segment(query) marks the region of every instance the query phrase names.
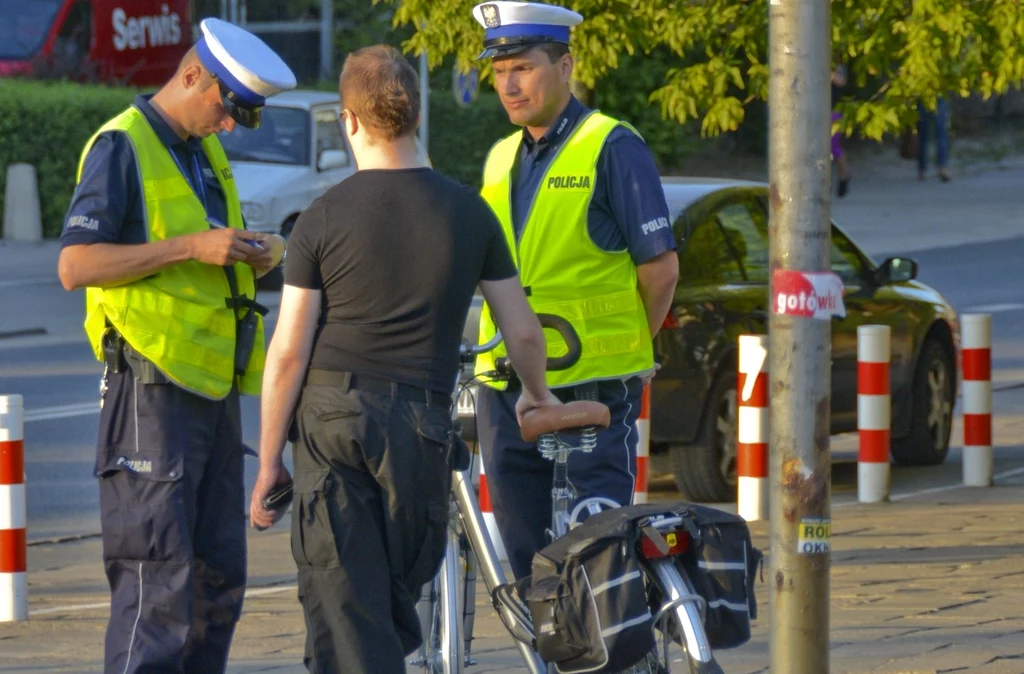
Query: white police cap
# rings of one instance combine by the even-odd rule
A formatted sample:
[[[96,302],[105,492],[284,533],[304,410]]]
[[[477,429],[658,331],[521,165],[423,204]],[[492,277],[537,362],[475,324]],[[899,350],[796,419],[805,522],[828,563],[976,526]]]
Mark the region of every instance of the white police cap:
[[[580,14],[560,6],[531,2],[516,2],[504,0],[496,0],[476,5],[473,10],[474,18],[485,28],[484,51],[477,57],[482,58],[519,53],[541,44],[552,43],[570,44],[570,27],[581,23],[583,18]]]
[[[259,126],[261,108],[268,98],[282,91],[295,88],[297,82],[294,74],[287,64],[257,36],[235,25],[216,18],[206,18],[199,24],[203,35],[196,45],[198,55],[205,68],[218,80],[227,110],[238,123],[251,129]]]

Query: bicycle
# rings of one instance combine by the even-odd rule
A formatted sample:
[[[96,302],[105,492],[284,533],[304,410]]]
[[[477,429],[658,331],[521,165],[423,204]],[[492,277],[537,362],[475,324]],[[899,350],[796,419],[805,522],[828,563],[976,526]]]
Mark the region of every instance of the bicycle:
[[[446,550],[439,569],[419,604],[424,640],[417,657],[408,664],[431,674],[463,674],[465,667],[477,664],[471,654],[477,572],[481,573],[492,604],[516,644],[531,674],[545,674],[552,671],[535,650],[531,615],[523,603],[515,598],[513,585],[508,582],[485,524],[472,483],[472,464],[468,471],[453,471],[451,506]],[[568,509],[575,494],[568,476],[568,457],[572,451],[593,451],[598,431],[609,425],[609,409],[599,401],[574,401],[559,408],[536,409],[523,416],[522,433],[525,441],[536,442],[543,455],[554,462],[552,527],[548,532],[550,541],[560,537],[577,525],[584,511],[588,516],[620,505],[607,498],[591,497]],[[665,662],[661,664],[658,649],[628,671],[638,674],[667,674],[670,670],[667,654],[670,640],[682,644],[689,674],[722,674],[722,670],[716,662],[704,626],[707,603],[662,547],[651,545],[641,557],[641,567],[650,593],[661,598],[653,620],[660,628]],[[559,331],[569,348],[568,354],[548,360],[547,370],[569,368],[579,359],[580,343],[572,325],[560,317],[538,314],[542,326]],[[680,518],[663,517],[650,523],[664,537],[689,535]],[[472,364],[476,356],[496,348],[502,341],[500,333],[484,345],[462,345],[459,356],[464,364]],[[495,372],[486,374],[493,379],[510,377],[512,371],[506,359],[498,359]],[[460,383],[457,378],[454,399],[458,397]],[[577,436],[573,445],[563,436]]]

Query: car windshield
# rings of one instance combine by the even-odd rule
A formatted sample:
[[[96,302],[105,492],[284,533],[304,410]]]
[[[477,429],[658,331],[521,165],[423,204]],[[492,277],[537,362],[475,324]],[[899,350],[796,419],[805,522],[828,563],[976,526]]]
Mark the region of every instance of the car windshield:
[[[222,132],[219,137],[230,161],[255,162],[294,165],[308,165],[310,161],[311,142],[310,131],[310,115],[307,110],[269,105],[263,108],[260,127],[254,130],[239,125],[230,133]]]
[[[45,41],[58,10],[62,4],[61,0],[0,0],[0,59],[27,59],[35,56]]]

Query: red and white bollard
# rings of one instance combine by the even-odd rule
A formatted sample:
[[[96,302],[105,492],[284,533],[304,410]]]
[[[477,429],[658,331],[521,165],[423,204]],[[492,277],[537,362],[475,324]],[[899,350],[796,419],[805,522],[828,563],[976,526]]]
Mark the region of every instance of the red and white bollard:
[[[479,505],[488,534],[492,541],[496,553],[500,561],[507,562],[508,558],[494,515],[485,472],[483,457],[479,456],[480,465],[479,476],[478,499]]]
[[[636,423],[636,427],[638,435],[636,471],[634,489],[633,504],[648,503],[650,428],[650,421],[651,397],[650,382],[644,386],[641,401],[641,411]]]
[[[991,355],[991,316],[987,314],[968,314],[961,317],[962,333],[962,358],[964,441],[962,460],[964,486],[991,486],[993,482]]]
[[[860,325],[858,329],[858,371],[857,375],[859,455],[858,460],[858,500],[863,503],[873,503],[887,500],[889,496],[891,475],[890,456],[891,432],[891,396],[890,389],[891,331],[888,325]]]
[[[26,536],[26,496],[24,480],[23,419],[23,401],[20,395],[0,395],[0,622],[28,619],[27,557]]]
[[[737,399],[738,434],[737,442],[738,512],[746,521],[768,519],[769,432],[768,337],[764,335],[740,335],[739,340]]]

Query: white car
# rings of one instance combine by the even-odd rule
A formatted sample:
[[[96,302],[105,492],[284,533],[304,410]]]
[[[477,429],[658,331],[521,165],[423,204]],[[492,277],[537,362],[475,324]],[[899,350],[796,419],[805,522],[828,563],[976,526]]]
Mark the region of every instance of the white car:
[[[230,133],[222,133],[220,139],[231,165],[248,230],[279,234],[287,237],[299,214],[328,189],[356,171],[355,163],[339,122],[341,107],[338,93],[307,90],[294,90],[280,93],[269,99],[263,109],[260,127],[254,130],[238,126]],[[430,166],[429,160],[417,141],[423,161]]]

